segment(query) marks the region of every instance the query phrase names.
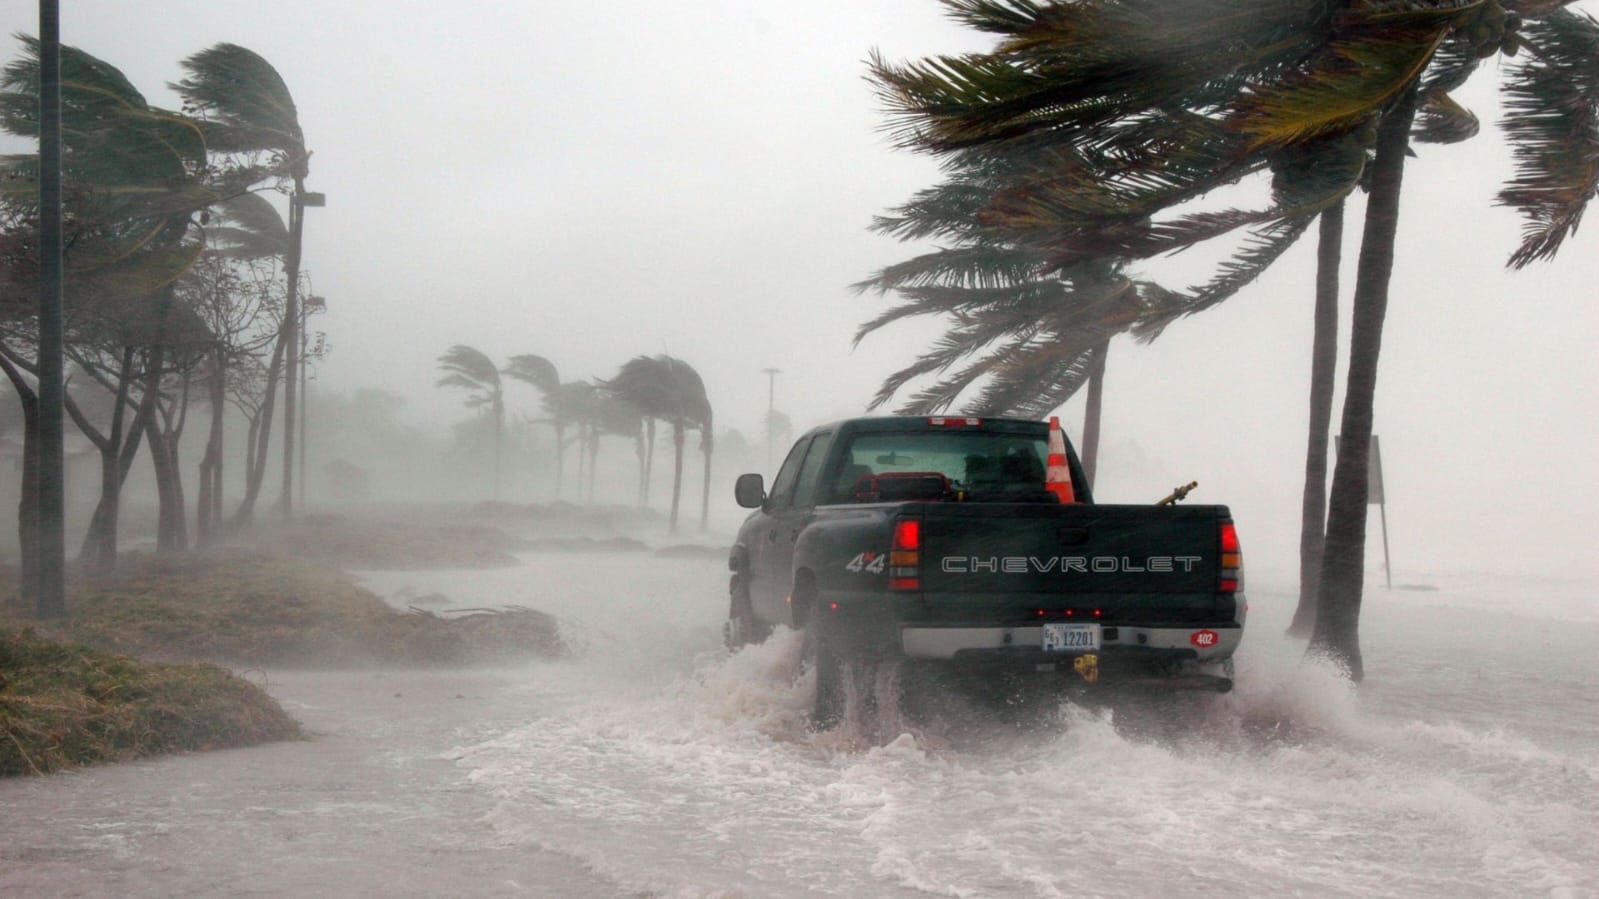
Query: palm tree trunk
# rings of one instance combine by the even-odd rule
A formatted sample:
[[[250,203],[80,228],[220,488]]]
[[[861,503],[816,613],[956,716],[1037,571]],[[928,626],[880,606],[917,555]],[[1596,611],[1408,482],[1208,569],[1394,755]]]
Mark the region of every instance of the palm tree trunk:
[[[712,471],[713,437],[708,424],[702,428],[702,451],[704,455],[704,476],[702,488],[702,514],[700,526],[701,533],[708,531],[709,505]]]
[[[1416,110],[1417,87],[1413,84],[1383,118],[1379,130],[1354,294],[1350,353],[1341,426],[1341,448],[1334,471],[1316,619],[1309,650],[1340,663],[1357,683],[1364,673],[1358,635],[1359,614],[1363,596],[1364,562],[1368,491],[1368,463],[1378,362],[1394,256],[1404,164],[1411,124]]]
[[[683,453],[685,442],[685,427],[680,420],[673,420],[674,470],[672,496],[669,519],[669,531],[675,534],[677,530],[680,504],[683,461]]]
[[[587,503],[592,505],[594,500],[597,471],[597,458],[600,445],[600,432],[597,425],[591,425],[588,440],[588,458],[589,456],[587,487]]]
[[[1344,202],[1340,201],[1321,213],[1319,236],[1307,447],[1302,505],[1299,602],[1287,633],[1291,636],[1307,637],[1313,628],[1325,537],[1327,456],[1336,367],[1338,298],[1344,214]]]
[[[554,425],[556,439],[555,478],[555,499],[560,500],[564,476],[564,450],[565,442],[564,437],[565,423],[557,420]]]
[[[586,441],[586,425],[580,423],[577,428],[577,434],[574,441],[577,448],[576,454],[578,465],[576,476],[576,492],[575,501],[579,503],[583,501],[584,486],[586,482],[587,466]]]
[[[502,400],[496,395],[493,400],[492,411],[494,418],[494,480],[492,500],[499,501],[501,493],[502,467],[502,453],[504,412]]]
[[[653,463],[656,432],[655,419],[647,417],[646,425],[647,449],[645,459],[640,504],[643,508],[649,505],[649,488],[653,473]]]
[[[1093,348],[1084,417],[1083,444],[1080,453],[1080,458],[1090,490],[1093,486],[1097,467],[1097,455],[1100,437],[1104,374],[1108,355],[1109,337]]]
[[[638,502],[642,505],[645,496],[646,474],[646,451],[644,430],[641,426],[635,433],[635,453],[639,471],[639,481],[637,491]]]

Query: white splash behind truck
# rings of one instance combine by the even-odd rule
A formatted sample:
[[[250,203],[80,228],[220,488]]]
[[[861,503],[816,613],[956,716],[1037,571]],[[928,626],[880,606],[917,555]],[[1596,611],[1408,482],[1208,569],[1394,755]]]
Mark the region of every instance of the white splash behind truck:
[[[767,491],[761,474],[743,474],[734,488],[739,505],[755,510],[742,525],[730,554],[730,611],[725,633],[730,647],[761,640],[779,623],[802,631],[818,677],[814,716],[820,724],[836,719],[842,708],[841,666],[903,662],[976,670],[997,668],[1068,678],[1078,685],[1139,682],[1217,691],[1232,689],[1232,657],[1240,642],[1246,614],[1240,546],[1229,508],[1217,505],[1104,505],[1095,503],[1080,464],[1065,437],[1046,422],[958,417],[879,417],[844,420],[813,429],[797,440]]]

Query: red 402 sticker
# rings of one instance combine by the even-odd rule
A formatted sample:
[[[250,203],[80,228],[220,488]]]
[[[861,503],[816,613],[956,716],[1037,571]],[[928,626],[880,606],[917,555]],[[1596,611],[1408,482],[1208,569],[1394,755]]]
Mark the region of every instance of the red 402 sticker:
[[[1219,635],[1216,631],[1207,629],[1196,631],[1191,634],[1190,641],[1195,647],[1204,648],[1211,648],[1217,646],[1219,642]]]

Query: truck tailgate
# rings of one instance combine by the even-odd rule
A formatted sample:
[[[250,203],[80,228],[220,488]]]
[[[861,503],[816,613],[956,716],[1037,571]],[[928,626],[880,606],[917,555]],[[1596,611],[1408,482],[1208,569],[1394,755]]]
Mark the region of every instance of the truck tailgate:
[[[921,587],[923,595],[949,594],[1003,596],[1018,600],[1033,596],[1113,599],[1119,595],[1212,597],[1217,589],[1220,555],[1219,523],[1231,516],[1225,506],[1075,505],[1025,504],[1012,505],[929,503],[905,511],[922,518]]]

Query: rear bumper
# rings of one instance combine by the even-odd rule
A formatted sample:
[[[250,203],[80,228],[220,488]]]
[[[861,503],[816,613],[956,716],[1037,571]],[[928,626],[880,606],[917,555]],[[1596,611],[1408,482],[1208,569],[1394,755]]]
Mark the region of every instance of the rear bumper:
[[[1042,626],[990,627],[945,627],[907,626],[900,629],[900,645],[905,658],[1022,666],[1069,662],[1083,652],[1045,652]],[[1241,641],[1242,629],[1235,621],[1215,624],[1185,624],[1181,626],[1107,626],[1103,628],[1102,648],[1093,653],[1106,662],[1121,662],[1144,667],[1168,667],[1185,663],[1207,663],[1224,661],[1232,656]]]

